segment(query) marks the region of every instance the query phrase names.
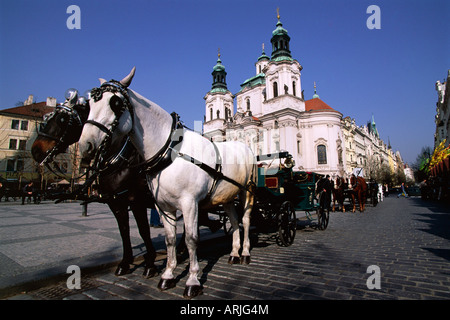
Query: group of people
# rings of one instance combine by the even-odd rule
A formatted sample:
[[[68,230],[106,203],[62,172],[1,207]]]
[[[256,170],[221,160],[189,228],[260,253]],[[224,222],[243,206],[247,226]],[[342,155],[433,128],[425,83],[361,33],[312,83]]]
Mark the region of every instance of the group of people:
[[[26,204],[25,203],[25,199],[28,198],[28,202],[31,202],[32,197],[34,203],[38,203],[40,202],[40,198],[39,194],[33,186],[33,182],[31,181],[24,186],[21,191],[22,205]],[[0,181],[0,202],[3,195],[7,198],[4,200],[8,201],[8,198],[11,196],[15,199],[16,196],[20,195],[16,194],[11,195],[6,189],[2,183]]]

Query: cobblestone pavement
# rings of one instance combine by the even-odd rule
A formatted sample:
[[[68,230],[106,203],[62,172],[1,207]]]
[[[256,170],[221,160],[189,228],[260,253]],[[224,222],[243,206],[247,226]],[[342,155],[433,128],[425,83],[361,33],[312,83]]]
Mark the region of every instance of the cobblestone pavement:
[[[447,205],[423,201],[418,198],[399,198],[391,195],[376,207],[368,205],[365,213],[332,213],[328,228],[321,232],[305,221],[300,222],[294,243],[291,247],[279,247],[271,235],[252,233],[252,260],[250,265],[228,265],[227,261],[232,239],[223,237],[202,242],[199,250],[200,276],[204,293],[193,300],[289,300],[319,299],[370,300],[394,300],[398,299],[415,300],[446,300],[450,298],[450,210]],[[148,299],[181,300],[187,275],[188,261],[178,264],[176,272],[178,282],[175,288],[162,292],[156,288],[160,278],[142,279],[143,266],[137,264],[132,273],[122,277],[115,277],[111,270],[82,277],[81,290],[68,290],[65,282],[15,296],[10,299],[67,299],[71,300],[92,299]],[[163,271],[165,260],[161,259],[156,265]],[[379,268],[379,272],[367,268],[375,265]],[[379,281],[379,288],[373,288]]]

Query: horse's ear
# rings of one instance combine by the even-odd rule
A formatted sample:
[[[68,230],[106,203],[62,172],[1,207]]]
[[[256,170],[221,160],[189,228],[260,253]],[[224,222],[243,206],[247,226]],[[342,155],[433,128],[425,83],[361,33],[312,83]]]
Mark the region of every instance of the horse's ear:
[[[101,85],[106,82],[107,82],[105,79],[101,78],[99,78],[100,84]]]
[[[135,74],[136,67],[133,67],[133,68],[129,74],[123,79],[119,82],[125,87],[129,87],[133,78]]]

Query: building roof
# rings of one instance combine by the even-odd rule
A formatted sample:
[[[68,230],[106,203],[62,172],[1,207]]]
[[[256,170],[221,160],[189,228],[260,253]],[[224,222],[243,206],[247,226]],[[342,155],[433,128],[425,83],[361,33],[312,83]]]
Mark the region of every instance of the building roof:
[[[54,107],[47,106],[47,102],[38,102],[40,103],[35,103],[28,105],[10,108],[2,110],[0,110],[0,115],[17,116],[23,116],[42,119],[43,116],[48,113],[53,111]]]
[[[309,100],[306,100],[305,103],[305,111],[310,112],[320,111],[324,111],[339,112],[332,108],[319,98],[317,97],[314,98]]]

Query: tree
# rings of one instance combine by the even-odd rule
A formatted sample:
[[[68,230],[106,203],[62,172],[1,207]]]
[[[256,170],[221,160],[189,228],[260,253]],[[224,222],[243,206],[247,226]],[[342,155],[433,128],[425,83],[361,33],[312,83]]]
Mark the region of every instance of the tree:
[[[417,156],[416,160],[411,166],[414,171],[414,176],[415,174],[416,181],[422,181],[427,178],[429,174],[428,171],[428,166],[433,150],[431,147],[427,146],[426,147],[422,147],[422,148],[421,152]]]

